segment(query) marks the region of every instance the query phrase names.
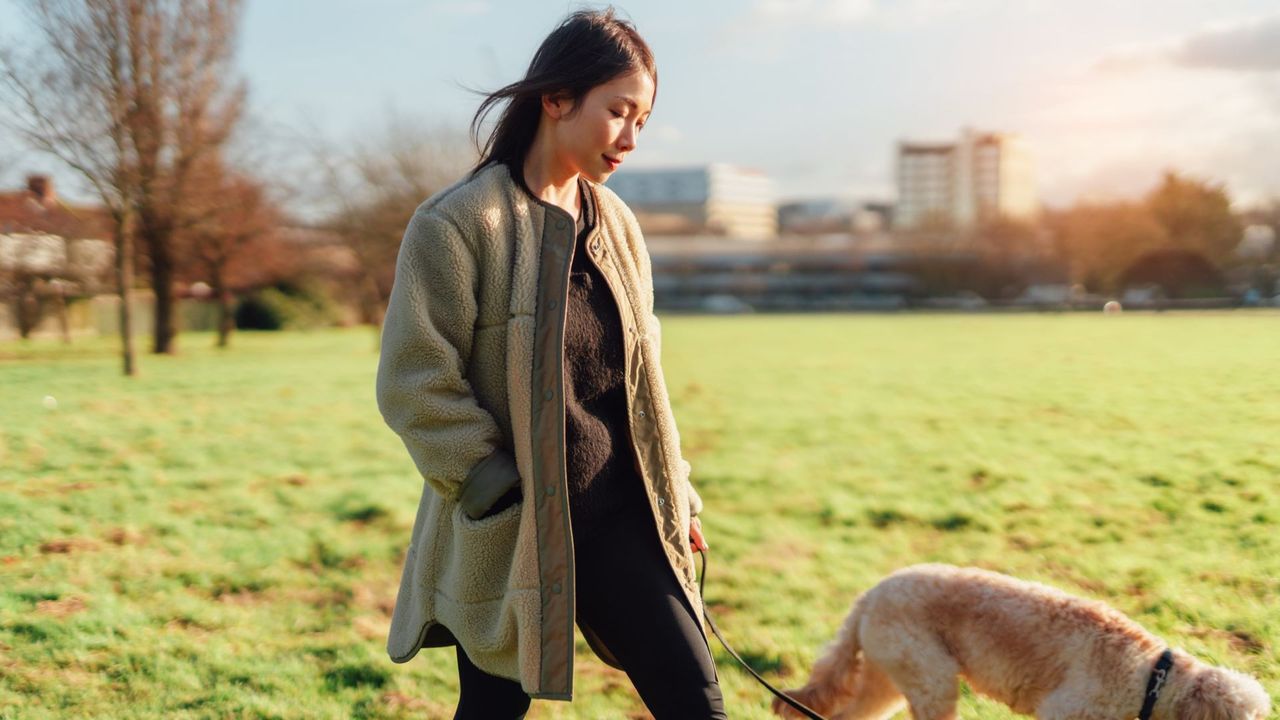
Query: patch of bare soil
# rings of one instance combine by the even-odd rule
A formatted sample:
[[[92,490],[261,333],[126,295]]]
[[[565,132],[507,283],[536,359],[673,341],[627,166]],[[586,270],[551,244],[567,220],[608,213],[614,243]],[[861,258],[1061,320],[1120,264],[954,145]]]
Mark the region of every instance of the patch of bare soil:
[[[37,602],[36,608],[37,612],[59,618],[63,618],[86,610],[86,604],[82,598],[74,596],[53,600],[44,600]]]
[[[43,543],[39,546],[39,552],[46,554],[67,554],[80,551],[95,550],[98,546],[96,542],[87,538],[76,538],[62,538],[50,540]]]

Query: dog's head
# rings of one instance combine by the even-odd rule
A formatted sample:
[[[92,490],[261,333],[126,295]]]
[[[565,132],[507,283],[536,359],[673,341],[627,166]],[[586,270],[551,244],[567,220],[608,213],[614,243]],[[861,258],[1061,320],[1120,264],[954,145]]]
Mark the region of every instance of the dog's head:
[[[1187,679],[1188,685],[1177,701],[1175,714],[1176,720],[1264,720],[1270,715],[1270,698],[1257,680],[1246,674],[1219,667],[1204,667]]]
[[[803,688],[793,689],[785,691],[790,697],[820,714],[829,714],[833,709],[835,697],[833,693],[816,686],[810,685]],[[789,719],[799,719],[805,716],[777,697],[772,702],[772,711],[781,717]]]

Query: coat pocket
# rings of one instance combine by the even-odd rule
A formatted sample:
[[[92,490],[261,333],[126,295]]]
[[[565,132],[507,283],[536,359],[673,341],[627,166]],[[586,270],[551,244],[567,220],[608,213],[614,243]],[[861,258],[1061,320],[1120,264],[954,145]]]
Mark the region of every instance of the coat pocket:
[[[500,599],[507,593],[509,577],[524,503],[519,502],[496,514],[479,519],[470,519],[459,504],[452,511],[452,541],[448,559],[437,586],[439,591],[460,603],[476,603]]]

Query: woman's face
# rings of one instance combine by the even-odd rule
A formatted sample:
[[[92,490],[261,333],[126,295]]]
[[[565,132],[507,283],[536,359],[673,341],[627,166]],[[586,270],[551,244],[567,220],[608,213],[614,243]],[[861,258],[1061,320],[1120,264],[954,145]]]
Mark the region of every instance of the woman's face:
[[[544,100],[544,107],[552,117],[559,111],[555,132],[558,159],[571,171],[579,173],[595,183],[602,183],[617,169],[629,153],[635,148],[639,131],[648,120],[654,96],[654,83],[646,71],[636,71],[592,88],[582,100],[575,113],[571,100]]]

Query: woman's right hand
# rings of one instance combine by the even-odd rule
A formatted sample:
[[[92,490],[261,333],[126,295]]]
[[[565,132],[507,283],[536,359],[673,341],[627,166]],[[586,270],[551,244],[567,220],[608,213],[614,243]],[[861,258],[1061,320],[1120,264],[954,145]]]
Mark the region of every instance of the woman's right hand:
[[[700,520],[696,517],[691,518],[689,534],[691,549],[694,552],[710,550],[703,535]]]
[[[520,486],[518,483],[514,485],[495,502],[481,517],[475,519],[482,519],[491,517],[516,504],[522,500],[522,494]]]

